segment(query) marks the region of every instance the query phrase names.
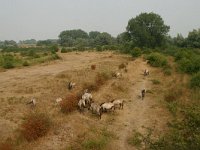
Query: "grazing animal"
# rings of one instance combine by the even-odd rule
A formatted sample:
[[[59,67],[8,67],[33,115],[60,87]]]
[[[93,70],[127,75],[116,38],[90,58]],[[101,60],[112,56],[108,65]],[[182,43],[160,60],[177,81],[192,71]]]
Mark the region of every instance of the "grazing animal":
[[[116,109],[116,106],[119,106],[119,109],[123,109],[124,101],[123,99],[120,99],[111,101],[114,105]]]
[[[82,99],[86,101],[84,102],[88,105],[90,105],[92,101],[92,94],[90,93],[87,92],[89,91],[84,91],[86,92],[82,95]]]
[[[113,74],[113,77],[120,78],[118,77],[122,77],[122,73],[117,72]]]
[[[147,69],[146,68],[144,72],[144,76],[150,75],[149,74],[149,70]]]
[[[81,113],[82,110],[83,112],[84,107],[85,109],[86,104],[84,99],[80,99],[78,103],[78,107]]]
[[[68,90],[70,90],[75,87],[76,83],[74,83],[70,81],[68,84]]]
[[[99,117],[100,120],[101,118],[102,112],[102,108],[99,104],[92,102],[89,108],[92,112],[92,113],[96,113]]]
[[[105,102],[100,105],[102,108],[103,112],[111,111],[112,110],[113,112],[115,108],[113,103],[111,102]]]
[[[63,99],[59,97],[59,98],[56,99],[56,104],[60,104],[63,100]]]
[[[141,92],[142,101],[144,99],[146,91],[144,88]]]
[[[33,106],[36,106],[36,99],[34,98],[32,98],[30,102],[26,103],[27,105],[30,104]]]

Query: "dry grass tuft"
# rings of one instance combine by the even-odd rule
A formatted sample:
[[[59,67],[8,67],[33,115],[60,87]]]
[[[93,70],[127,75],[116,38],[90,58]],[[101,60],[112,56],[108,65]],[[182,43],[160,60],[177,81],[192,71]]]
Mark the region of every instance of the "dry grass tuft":
[[[91,92],[92,91],[97,91],[99,88],[95,83],[91,82],[85,82],[83,85],[83,90],[87,89]]]
[[[123,84],[123,82],[113,82],[115,83],[111,83],[113,84],[111,85],[114,91],[115,90],[119,92],[128,92],[128,88],[127,85]]]
[[[169,103],[172,102],[177,101],[183,93],[183,90],[181,88],[177,87],[173,87],[169,89],[164,96],[164,100]]]
[[[83,90],[87,89],[91,92],[92,91],[98,91],[100,87],[106,83],[106,81],[112,78],[111,72],[108,72],[104,71],[102,72],[98,72],[95,77],[95,80],[93,81],[83,83]]]
[[[13,150],[13,146],[8,142],[3,142],[5,143],[0,143],[0,150]]]
[[[29,141],[35,140],[38,139],[38,138],[43,136],[49,131],[51,122],[50,121],[49,117],[45,114],[41,113],[32,113],[28,115],[25,120],[22,124],[22,128],[21,132],[24,138],[28,140]]]
[[[61,105],[61,112],[65,113],[69,113],[75,110],[76,110],[78,99],[79,101],[80,95],[79,93],[74,93],[76,92],[72,93],[66,96],[65,99],[61,102],[60,107]]]
[[[91,69],[94,70],[96,69],[96,65],[91,65]]]
[[[118,66],[119,69],[123,69],[126,68],[126,65],[123,63]]]
[[[95,80],[96,84],[98,87],[103,85],[103,83],[104,85],[106,81],[112,78],[112,74],[113,73],[109,72],[103,71],[105,72],[101,72],[97,73]]]

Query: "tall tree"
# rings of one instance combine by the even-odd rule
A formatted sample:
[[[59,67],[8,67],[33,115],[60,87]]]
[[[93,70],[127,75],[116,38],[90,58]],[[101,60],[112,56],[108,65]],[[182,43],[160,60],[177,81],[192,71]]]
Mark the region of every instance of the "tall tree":
[[[68,46],[72,46],[76,39],[80,39],[80,38],[84,39],[88,39],[89,35],[88,37],[88,33],[80,29],[76,30],[70,30],[62,31],[59,36],[60,41],[61,45]]]
[[[109,45],[112,44],[113,39],[111,35],[109,33],[105,32],[104,32],[100,34],[95,38],[95,44],[101,46],[105,45]]]
[[[132,42],[136,45],[134,46],[143,47],[149,47],[153,48],[157,46],[162,46],[165,40],[165,36],[166,36],[170,28],[169,26],[165,25],[163,20],[158,14],[152,13],[142,13],[138,16],[136,16],[136,17],[129,20],[127,28],[126,28],[128,33],[130,34]]]
[[[189,32],[187,39],[186,38],[187,44],[189,47],[200,48],[200,29],[196,30],[191,31],[193,32]]]
[[[89,33],[89,38],[91,39],[95,39],[98,35],[102,34],[100,32],[96,31],[92,31],[90,32]]]
[[[174,40],[174,44],[179,47],[185,47],[186,45],[186,41],[184,37],[183,38],[182,34],[178,34],[176,35],[178,36],[173,39]]]

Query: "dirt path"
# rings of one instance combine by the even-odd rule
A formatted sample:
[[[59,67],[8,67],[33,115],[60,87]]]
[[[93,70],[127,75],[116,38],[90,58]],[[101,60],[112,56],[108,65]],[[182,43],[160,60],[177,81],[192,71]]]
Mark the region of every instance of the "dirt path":
[[[132,95],[131,99],[126,102],[123,111],[120,111],[120,115],[117,116],[117,122],[116,122],[110,127],[109,128],[115,132],[119,138],[114,144],[116,145],[115,149],[120,150],[129,150],[138,149],[135,147],[130,146],[127,142],[127,138],[130,137],[134,130],[139,132],[144,133],[145,131],[144,127],[148,127],[153,128],[154,126],[156,127],[156,131],[154,132],[160,132],[162,131],[162,127],[165,126],[168,116],[165,112],[160,106],[159,108],[159,102],[154,100],[154,97],[157,97],[146,93],[146,97],[142,100],[141,101],[140,93],[141,89],[146,88],[144,89],[151,90],[152,88],[152,84],[148,77],[144,77],[142,74],[144,69],[149,69],[151,70],[147,63],[145,62],[141,59],[138,59],[130,64],[129,65],[128,70],[130,70],[130,73],[128,75],[128,81],[132,83],[131,89],[132,93],[131,95]]]

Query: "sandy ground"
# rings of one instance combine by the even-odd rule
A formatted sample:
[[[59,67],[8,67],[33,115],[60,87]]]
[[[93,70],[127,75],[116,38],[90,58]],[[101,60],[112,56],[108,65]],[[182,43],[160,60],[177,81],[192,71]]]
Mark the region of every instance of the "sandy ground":
[[[170,115],[161,103],[162,97],[162,88],[164,84],[158,86],[152,84],[151,79],[161,76],[159,69],[152,68],[141,58],[134,60],[126,56],[115,54],[108,52],[97,53],[93,52],[84,52],[82,53],[75,53],[61,54],[62,60],[48,63],[42,65],[32,66],[27,68],[15,69],[0,73],[0,140],[4,141],[7,139],[15,140],[19,128],[25,114],[32,111],[25,103],[33,96],[39,100],[38,102],[37,109],[41,111],[42,110],[50,115],[54,123],[54,128],[44,137],[34,142],[29,143],[24,141],[19,144],[18,149],[27,149],[42,150],[46,149],[51,150],[65,149],[71,145],[73,146],[85,133],[89,131],[91,127],[99,128],[105,128],[114,133],[117,138],[111,140],[106,149],[121,150],[129,150],[136,149],[135,147],[128,145],[127,140],[134,130],[144,133],[146,131],[144,127],[150,127],[155,129],[154,134],[159,135],[167,130],[166,124],[170,119]],[[125,105],[123,110],[118,110],[114,113],[104,114],[103,115],[101,120],[87,112],[81,115],[77,110],[71,114],[67,115],[62,114],[59,109],[54,105],[56,97],[64,97],[68,92],[66,88],[66,83],[68,78],[78,80],[77,77],[84,78],[80,73],[82,70],[86,70],[86,76],[92,76],[96,72],[88,72],[91,64],[97,64],[97,70],[100,70],[106,67],[115,71],[118,70],[118,65],[124,62],[128,62],[128,72],[123,74],[122,79],[113,79],[107,82],[98,92],[94,93],[95,101],[100,103],[109,100],[109,96],[126,99]],[[114,91],[111,88],[113,84],[127,85],[129,87],[125,93]],[[140,95],[140,91],[144,88],[153,92],[147,93],[145,99],[141,100]],[[145,78],[142,74],[147,67],[150,71],[150,76]]]

